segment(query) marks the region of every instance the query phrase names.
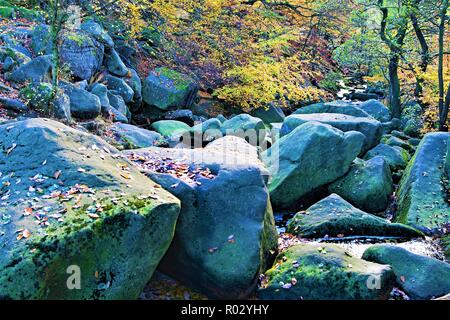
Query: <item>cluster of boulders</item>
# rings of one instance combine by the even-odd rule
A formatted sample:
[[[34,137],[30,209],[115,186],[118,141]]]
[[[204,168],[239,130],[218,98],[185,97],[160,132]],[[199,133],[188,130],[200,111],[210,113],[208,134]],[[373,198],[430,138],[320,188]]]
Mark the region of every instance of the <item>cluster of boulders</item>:
[[[10,86],[0,90],[20,89],[20,99],[0,97],[0,105],[27,116],[0,124],[0,298],[25,299],[136,299],[157,269],[212,298],[246,298],[255,293],[261,299],[386,299],[394,287],[400,287],[413,299],[428,299],[445,295],[450,291],[449,264],[429,257],[420,256],[391,245],[372,246],[360,257],[354,256],[335,244],[309,243],[313,239],[329,243],[335,239],[375,238],[402,241],[429,235],[442,236],[445,245],[449,211],[450,137],[449,133],[431,133],[420,139],[407,135],[411,122],[392,118],[388,108],[376,99],[364,99],[362,103],[336,102],[320,103],[300,108],[288,116],[276,105],[229,117],[196,115],[198,86],[190,77],[164,67],[156,68],[142,78],[119,51],[113,38],[96,22],[87,19],[78,29],[63,32],[58,42],[59,66],[70,73],[76,81],[59,81],[56,98],[52,80],[54,57],[48,26],[42,24],[24,32],[24,37],[31,39],[32,52],[18,43],[0,47],[0,61]],[[273,211],[293,210],[297,213],[288,223],[287,232],[300,239],[301,243],[279,251]],[[101,138],[89,132],[101,115],[110,121],[109,134]],[[50,106],[55,117],[72,126],[44,118],[30,118],[28,111],[44,111]],[[67,285],[68,269],[81,271],[80,289],[73,290]],[[392,223],[385,214],[393,204],[397,204]]]

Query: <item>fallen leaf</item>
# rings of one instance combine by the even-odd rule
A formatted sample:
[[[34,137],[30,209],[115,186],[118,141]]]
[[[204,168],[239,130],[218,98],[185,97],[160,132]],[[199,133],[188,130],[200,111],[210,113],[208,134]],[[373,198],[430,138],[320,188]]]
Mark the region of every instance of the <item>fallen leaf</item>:
[[[56,179],[60,179],[59,178],[61,174],[61,170],[57,170],[54,174],[54,178]]]
[[[33,209],[29,207],[28,207],[24,209],[24,214],[22,215],[27,216],[28,216],[32,214],[33,213]]]
[[[15,143],[14,142],[10,148],[6,150],[6,155],[8,155],[16,148],[17,144]]]
[[[122,173],[120,174],[123,178],[127,179],[131,179],[131,175],[128,174],[124,172],[120,172]]]

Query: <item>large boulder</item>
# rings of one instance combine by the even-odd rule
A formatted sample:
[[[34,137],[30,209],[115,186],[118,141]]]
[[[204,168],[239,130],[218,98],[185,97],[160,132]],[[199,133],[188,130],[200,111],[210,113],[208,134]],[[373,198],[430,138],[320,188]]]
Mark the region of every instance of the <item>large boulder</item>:
[[[398,285],[413,299],[431,299],[446,295],[450,292],[450,264],[431,258],[415,254],[405,249],[390,245],[376,245],[368,248],[363,255],[363,259],[377,263],[386,264],[391,266],[395,274]]]
[[[430,133],[425,135],[418,147],[414,156],[411,160],[400,183],[398,194],[398,207],[397,214],[395,218],[398,222],[405,223],[420,228],[426,232],[433,232],[442,227],[449,222],[450,205],[447,199],[448,196],[442,180],[446,178],[445,167],[447,150],[450,139],[450,133]]]
[[[33,28],[31,35],[31,47],[33,51],[36,55],[45,54],[50,54],[52,50],[51,33],[50,26],[43,24],[39,24]]]
[[[265,274],[262,285],[258,293],[259,299],[272,300],[381,300],[387,299],[394,285],[395,277],[390,266],[368,262],[352,256],[339,246],[330,244],[302,244],[291,247],[277,257],[277,264]]]
[[[362,109],[364,111],[374,118],[381,122],[387,122],[391,120],[392,116],[389,109],[382,103],[378,100],[373,99],[366,101],[358,105],[358,108]]]
[[[413,147],[406,141],[400,138],[394,136],[388,135],[384,136],[381,141],[386,144],[393,147],[399,147],[404,149],[408,151],[413,153],[415,151]]]
[[[384,219],[362,211],[356,208],[336,194],[333,194],[313,205],[305,211],[300,212],[295,215],[288,225],[287,232],[306,238],[341,237],[364,236],[373,236],[401,238],[411,238],[424,236],[421,232],[409,226],[396,223],[391,223]]]
[[[126,149],[131,149],[144,148],[153,146],[157,146],[164,143],[164,138],[158,133],[154,131],[147,130],[133,125],[121,123],[117,123],[112,126],[111,129],[119,143]]]
[[[361,160],[355,160],[348,173],[331,184],[327,189],[332,193],[336,193],[360,209],[372,213],[376,213],[383,212],[388,206],[390,198],[393,192],[393,182],[390,169],[388,163],[381,157],[375,157],[367,161]]]
[[[107,87],[103,84],[99,83],[95,83],[90,90],[91,93],[95,95],[99,98],[102,109],[110,106],[110,102],[108,96],[108,91]]]
[[[318,103],[310,105],[298,109],[292,114],[311,114],[324,113],[343,114],[355,117],[371,118],[369,114],[359,108],[356,104],[339,101],[334,101],[332,102],[322,103]]]
[[[133,90],[134,94],[132,100],[129,104],[132,112],[137,112],[141,108],[142,100],[142,83],[140,78],[138,74],[135,70],[130,68],[129,70],[128,68],[128,75],[124,79],[127,85]]]
[[[110,75],[107,75],[105,81],[106,79],[106,84],[107,88],[115,94],[120,95],[123,99],[125,103],[128,103],[132,101],[134,96],[134,92],[132,88],[126,83],[126,81],[121,78]]]
[[[381,157],[389,164],[390,168],[393,172],[395,171],[402,170],[406,167],[411,157],[407,151],[401,148],[397,147],[392,147],[385,144],[381,143],[374,148],[368,151],[364,157],[365,161],[371,159],[375,157]]]
[[[190,131],[191,127],[183,122],[174,120],[163,120],[155,122],[151,126],[151,128],[160,134],[165,137],[171,138],[172,137],[179,137]]]
[[[112,48],[111,48],[106,56],[106,64],[108,71],[117,76],[122,77],[123,77],[128,74],[128,69],[121,59],[118,53]]]
[[[372,118],[355,117],[347,115],[339,114],[320,113],[318,114],[298,114],[287,117],[284,122],[280,133],[282,136],[288,134],[297,127],[302,124],[313,121],[331,125],[336,128],[345,132],[350,131],[358,131],[364,134],[365,138],[362,150],[364,152],[377,145],[381,139],[382,133],[382,126],[380,122]]]
[[[261,119],[254,117],[248,114],[239,114],[230,119],[223,122],[221,128],[223,135],[231,135],[240,137],[245,138],[250,144],[255,145],[259,144],[266,138],[267,132],[264,123]]]
[[[8,73],[6,77],[8,81],[17,82],[17,83],[26,81],[37,82],[50,81],[51,77],[52,63],[52,55],[46,55],[44,56],[40,56],[23,65],[19,67],[10,74]]]
[[[229,136],[212,143],[203,149],[166,149],[150,148],[128,152],[138,162],[147,164],[150,176],[182,201],[182,210],[177,225],[174,241],[160,266],[161,270],[191,287],[198,289],[211,298],[231,299],[246,298],[255,288],[259,275],[270,266],[277,248],[277,236],[268,191],[265,184],[265,169],[258,159],[256,149],[240,138]]]
[[[0,250],[0,298],[7,299],[136,299],[152,275],[171,242],[180,208],[179,200],[163,190],[142,174],[126,159],[118,159],[115,155],[118,151],[96,136],[76,130],[55,121],[40,118],[8,123],[0,125],[0,143],[5,152],[0,152],[0,170],[11,184],[1,192],[8,192],[9,198],[2,198]]]
[[[252,116],[256,117],[262,120],[265,124],[277,123],[281,123],[285,120],[285,115],[282,108],[276,105],[272,104],[271,104],[266,107],[260,107],[256,109],[251,112]]]
[[[59,48],[59,54],[62,65],[66,64],[69,68],[70,72],[76,77],[81,79],[88,80],[99,70],[103,62],[104,54],[104,46],[96,40],[91,37],[85,32],[80,31],[76,32],[72,32],[62,35],[61,42]]]
[[[72,116],[81,119],[89,119],[97,117],[101,111],[101,104],[100,100],[98,96],[87,91],[76,87],[72,85],[67,85],[63,84],[64,92],[69,96],[70,100],[70,109]]]
[[[144,81],[142,91],[142,95],[144,102],[151,106],[155,106],[160,109],[166,110],[170,107],[190,108],[193,104],[197,95],[198,89],[198,85],[191,79],[187,76],[164,67],[162,68],[158,68],[151,72]]]
[[[214,140],[222,137],[221,126],[222,123],[216,118],[212,118],[205,121],[194,126],[190,130],[191,136],[193,137],[195,146],[210,142]]]
[[[262,154],[262,158],[267,165],[271,174],[269,185],[272,204],[277,208],[290,206],[316,189],[329,183],[344,175],[348,170],[352,162],[360,152],[364,139],[364,135],[358,132],[351,131],[345,133],[328,125],[315,122],[308,122],[296,128],[289,134],[276,141],[269,149]]]
[[[96,40],[109,47],[114,47],[114,43],[111,37],[105,29],[99,24],[92,20],[87,20],[80,25],[81,30],[82,30],[87,33],[91,36],[95,38]]]

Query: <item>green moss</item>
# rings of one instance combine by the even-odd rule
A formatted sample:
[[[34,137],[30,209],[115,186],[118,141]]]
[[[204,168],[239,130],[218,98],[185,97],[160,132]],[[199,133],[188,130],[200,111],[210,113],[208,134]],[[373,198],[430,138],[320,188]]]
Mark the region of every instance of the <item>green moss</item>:
[[[384,266],[376,265],[352,257],[336,246],[323,244],[323,246],[313,245],[301,245],[293,246],[277,257],[278,263],[266,273],[267,283],[263,285],[259,293],[263,299],[337,299],[381,299],[386,297],[393,284],[394,276],[392,272]],[[381,290],[370,290],[367,286],[367,280],[371,273],[381,275]],[[291,288],[282,288],[287,284]]]
[[[7,18],[13,18],[15,13],[14,8],[10,7],[2,6],[0,6],[0,17]]]
[[[172,80],[174,84],[175,87],[179,90],[184,90],[190,85],[191,81],[187,76],[182,74],[178,72],[165,67],[164,67],[154,70],[158,73]]]
[[[77,33],[68,33],[70,34],[66,34],[66,38],[77,43],[78,46],[81,46],[85,44],[90,42],[91,40],[89,37],[83,34]]]
[[[40,83],[38,84],[31,84],[21,89],[19,93],[21,98],[27,100],[30,105],[36,110],[40,112],[48,112],[49,105],[53,96],[53,88],[50,84],[46,83]]]

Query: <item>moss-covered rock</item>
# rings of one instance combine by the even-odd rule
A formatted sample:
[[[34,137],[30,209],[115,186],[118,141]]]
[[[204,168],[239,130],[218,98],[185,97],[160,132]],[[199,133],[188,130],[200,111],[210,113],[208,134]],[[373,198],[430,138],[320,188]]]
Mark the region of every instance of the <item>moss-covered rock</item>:
[[[390,169],[388,163],[381,157],[378,156],[366,161],[358,159],[352,164],[348,173],[331,184],[327,189],[332,193],[336,193],[360,209],[370,213],[378,213],[384,211],[387,207],[389,203],[390,197],[393,192],[393,183]]]
[[[403,170],[407,165],[411,157],[407,151],[402,148],[398,147],[392,147],[385,144],[381,143],[374,148],[368,151],[364,157],[365,160],[369,160],[375,157],[382,157],[389,165],[392,172],[395,172],[399,170]]]
[[[6,207],[1,207],[0,240],[0,297],[7,299],[136,299],[149,280],[172,240],[180,206],[178,199],[164,191],[125,160],[112,156],[118,151],[97,137],[84,133],[48,119],[32,119],[23,121],[6,123],[0,126],[0,170],[10,183],[2,192],[10,192]],[[79,270],[80,289],[73,289],[68,285],[71,275],[76,275]]]
[[[162,68],[158,68],[151,72],[145,80],[143,84],[142,95],[144,102],[151,106],[155,106],[160,109],[166,110],[170,107],[189,108],[193,105],[198,91],[198,85],[191,79],[185,75],[170,69],[164,67]]]
[[[162,120],[156,122],[151,125],[152,129],[153,129],[160,134],[165,137],[171,138],[172,137],[178,137],[190,131],[191,127],[183,122],[174,120]]]
[[[71,73],[76,77],[81,79],[88,80],[98,71],[102,64],[104,55],[104,45],[91,37],[88,33],[81,31],[69,32],[65,33],[61,36],[61,40],[59,48],[59,54],[62,65],[66,64],[69,68]]]
[[[29,105],[35,110],[42,112],[48,112],[49,108],[53,95],[53,88],[51,84],[45,83],[33,83],[25,87],[20,90],[20,94],[21,98],[28,102]]]
[[[272,204],[277,208],[284,208],[292,206],[303,197],[344,175],[348,170],[352,162],[360,152],[364,139],[364,135],[358,132],[351,131],[345,133],[328,125],[315,122],[308,122],[296,128],[289,134],[276,141],[269,149],[261,155],[271,174],[269,186]]]
[[[395,277],[389,266],[369,262],[353,257],[342,248],[331,244],[302,244],[291,247],[277,257],[277,263],[265,274],[266,278],[258,292],[258,297],[262,299],[281,300],[377,300],[386,299],[394,285]]]
[[[414,254],[405,249],[399,247],[388,245],[376,245],[367,249],[363,255],[363,259],[378,263],[387,264],[391,266],[396,276],[397,283],[412,299],[427,299],[436,298],[450,293],[450,264],[431,258]]]
[[[411,160],[406,170],[400,183],[398,194],[398,210],[395,219],[398,222],[409,224],[430,233],[443,226],[449,222],[450,205],[447,199],[447,193],[443,181],[445,177],[445,167],[447,148],[450,138],[450,133],[428,133],[421,141],[414,156]]]
[[[15,15],[15,13],[14,8],[7,6],[0,6],[0,17],[9,19],[14,17]]]
[[[306,238],[319,238],[327,236],[333,237],[344,236],[379,236],[407,238],[421,237],[424,235],[417,230],[409,226],[396,223],[391,223],[384,219],[362,211],[354,207],[336,194],[333,194],[328,197],[320,201],[304,211],[297,213],[288,225],[287,232]]]

